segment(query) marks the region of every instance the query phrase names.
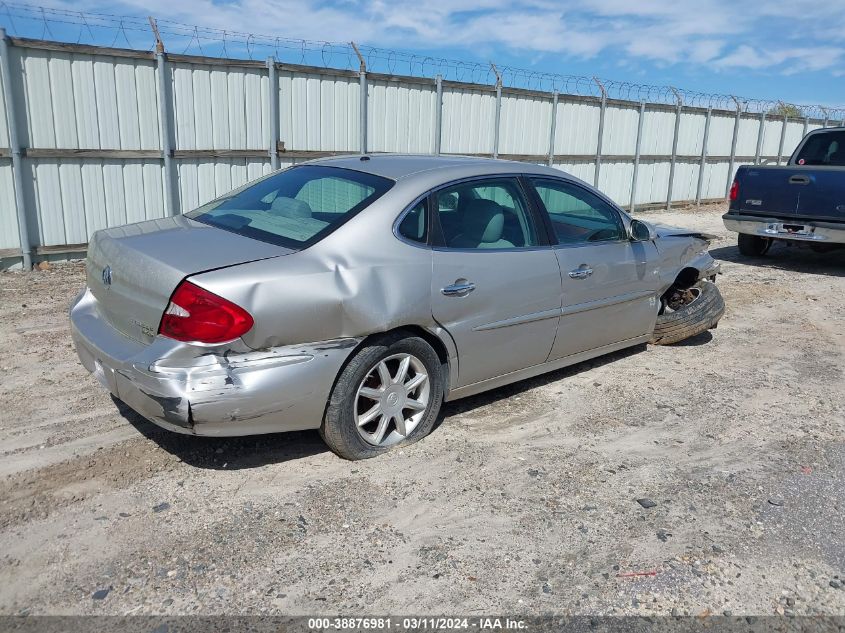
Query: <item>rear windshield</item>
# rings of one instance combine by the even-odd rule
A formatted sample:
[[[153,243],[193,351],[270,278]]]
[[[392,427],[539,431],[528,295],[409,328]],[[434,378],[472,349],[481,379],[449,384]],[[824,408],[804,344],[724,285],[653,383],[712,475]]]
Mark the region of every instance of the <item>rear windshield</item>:
[[[241,235],[292,248],[303,248],[318,241],[389,190],[394,181],[373,175],[341,168],[305,165],[284,170],[209,203],[187,214],[189,218]]]
[[[796,158],[796,165],[816,165],[845,166],[845,131],[832,131],[830,132],[818,133],[809,137],[799,152]]]

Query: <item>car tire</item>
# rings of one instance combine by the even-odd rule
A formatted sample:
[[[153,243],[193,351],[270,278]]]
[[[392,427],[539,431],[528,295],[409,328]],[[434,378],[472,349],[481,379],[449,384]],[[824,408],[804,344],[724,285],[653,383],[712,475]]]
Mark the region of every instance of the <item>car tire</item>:
[[[758,236],[740,233],[738,236],[738,249],[742,255],[752,257],[760,257],[766,254],[772,243],[771,239]]]
[[[346,459],[357,460],[372,458],[400,445],[406,445],[425,437],[432,429],[439,413],[444,397],[443,372],[441,361],[434,349],[422,338],[400,333],[393,333],[373,340],[358,350],[342,370],[332,391],[320,430],[322,438],[333,452]],[[409,419],[403,421],[406,433],[401,434],[395,415],[384,422],[383,439],[376,443],[384,418],[403,404],[419,405],[425,392],[425,408],[420,416],[418,409],[401,409],[398,414]],[[398,378],[404,358],[409,358],[406,370],[408,378],[385,387],[380,368],[382,363],[387,367],[391,381]],[[426,374],[425,380],[401,401],[406,385],[419,379],[420,374]],[[372,421],[362,426],[359,422],[367,418],[367,412],[376,410],[376,405],[383,408]],[[370,400],[360,392],[385,394],[378,400]]]
[[[672,311],[666,311],[658,316],[651,342],[658,345],[667,345],[677,343],[715,327],[725,311],[724,301],[715,283],[708,281],[700,281],[688,290],[695,295],[693,300]]]

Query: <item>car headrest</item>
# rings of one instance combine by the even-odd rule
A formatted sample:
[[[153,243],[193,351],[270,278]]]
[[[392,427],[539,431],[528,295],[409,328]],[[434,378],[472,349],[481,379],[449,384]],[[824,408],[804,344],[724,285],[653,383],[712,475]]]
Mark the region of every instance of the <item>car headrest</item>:
[[[312,217],[312,209],[306,202],[291,198],[281,196],[277,196],[271,204],[271,211],[283,217],[296,218],[308,218]]]
[[[475,199],[468,203],[463,215],[463,238],[483,243],[496,242],[502,238],[504,223],[504,215],[502,207],[494,201],[485,199]]]

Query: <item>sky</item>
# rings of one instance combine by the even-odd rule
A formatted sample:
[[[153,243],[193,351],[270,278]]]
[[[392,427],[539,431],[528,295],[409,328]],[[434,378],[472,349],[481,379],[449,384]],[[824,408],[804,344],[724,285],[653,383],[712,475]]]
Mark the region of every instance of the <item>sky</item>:
[[[845,105],[845,0],[812,1],[796,0],[584,0],[572,1],[522,0],[336,0],[75,0],[71,2],[43,0],[35,4],[79,11],[155,17],[187,24],[273,36],[344,42],[405,50],[424,55],[503,64],[535,71],[592,76],[649,84],[671,85],[689,90],[835,107]],[[53,24],[51,31],[63,39],[62,26]],[[0,25],[8,22],[0,5]]]

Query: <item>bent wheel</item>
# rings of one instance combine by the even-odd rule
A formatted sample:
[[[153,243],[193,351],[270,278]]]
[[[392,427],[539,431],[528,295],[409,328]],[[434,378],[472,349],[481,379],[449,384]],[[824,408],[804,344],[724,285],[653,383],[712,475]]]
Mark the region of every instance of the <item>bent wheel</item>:
[[[664,310],[658,317],[651,340],[652,344],[666,345],[676,343],[715,327],[725,311],[724,301],[716,285],[709,281],[700,281],[689,289],[677,290],[669,297]]]
[[[392,335],[375,341],[359,350],[341,373],[333,390],[320,431],[323,438],[332,450],[342,457],[354,460],[373,457],[399,444],[416,441],[429,433],[437,417],[443,398],[442,372],[439,358],[430,345],[420,337]]]

